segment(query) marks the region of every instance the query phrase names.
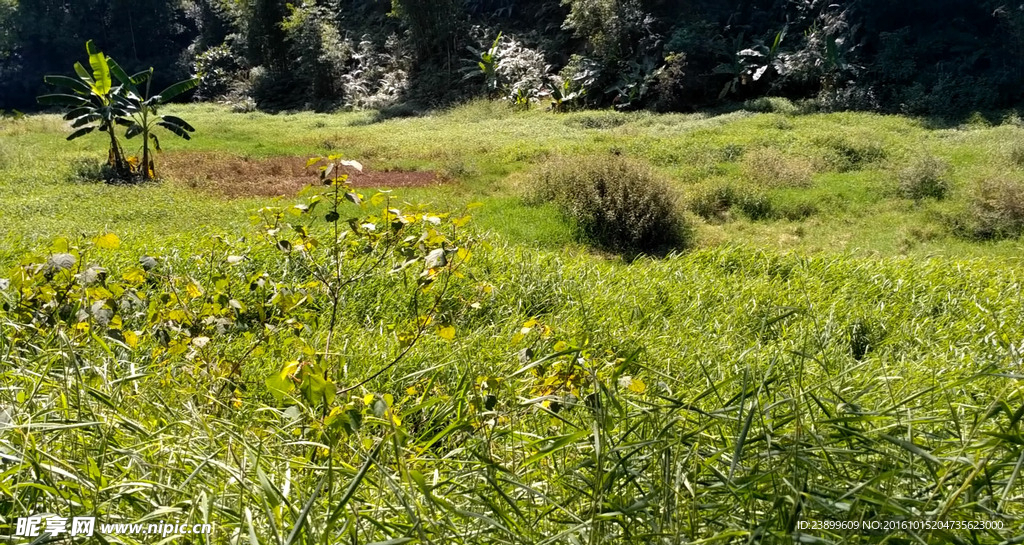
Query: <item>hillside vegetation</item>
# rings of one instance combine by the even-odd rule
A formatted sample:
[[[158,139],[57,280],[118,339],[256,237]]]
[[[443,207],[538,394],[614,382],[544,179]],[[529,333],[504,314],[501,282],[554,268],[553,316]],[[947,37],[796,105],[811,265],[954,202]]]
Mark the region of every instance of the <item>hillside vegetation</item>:
[[[369,109],[415,112],[480,96],[502,99],[521,108],[550,107],[561,110],[610,105],[622,110],[693,111],[767,96],[803,100],[825,110],[853,110],[963,118],[974,112],[1017,107],[1022,97],[1024,10],[1001,0],[788,0],[300,0],[133,0],[129,5],[119,0],[1,0],[0,15],[0,109],[31,109],[43,90],[42,75],[62,72],[87,39],[122,62],[129,73],[157,66],[156,89],[197,73],[204,80],[195,98],[227,102],[238,110]]]

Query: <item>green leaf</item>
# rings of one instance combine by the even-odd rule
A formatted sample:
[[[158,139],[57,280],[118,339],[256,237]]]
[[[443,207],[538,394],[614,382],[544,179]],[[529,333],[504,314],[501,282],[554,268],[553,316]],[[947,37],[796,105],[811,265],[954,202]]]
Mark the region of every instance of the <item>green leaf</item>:
[[[590,435],[589,431],[586,430],[567,435],[548,438],[540,441],[540,443],[546,443],[536,453],[525,460],[524,465],[530,465],[557,452]]]
[[[136,94],[138,93],[131,81],[131,79],[119,64],[112,59],[108,59],[108,63],[111,73],[115,79],[128,89]]]
[[[86,45],[89,56],[89,61],[93,71],[92,76],[94,83],[93,88],[96,93],[100,95],[105,95],[110,92],[112,85],[111,73],[109,65],[105,55],[100,51],[96,47],[92,40],[89,40]]]
[[[353,496],[375,459],[384,443],[384,440],[378,442],[367,456],[366,459],[357,472],[341,497],[335,505],[334,509],[329,518],[328,526],[333,526],[337,520],[345,511],[346,505]]]
[[[143,71],[131,76],[130,80],[133,85],[139,85],[145,82],[151,78],[153,71],[152,67],[149,70]]]
[[[159,93],[160,98],[159,102],[164,103],[169,101],[181,94],[199,86],[199,78],[193,78],[191,79],[179,82],[171,86]]]
[[[930,452],[919,446],[909,441],[888,435],[883,433],[878,435],[883,439],[908,451],[936,465],[941,465],[941,461]]]
[[[164,128],[178,136],[186,140],[191,140],[191,135],[182,128],[176,125],[162,121],[156,124]]]
[[[79,117],[73,120],[72,124],[72,128],[77,128],[92,122],[102,119],[101,115],[97,113],[92,113]]]
[[[282,503],[282,494],[269,480],[261,468],[257,468],[257,476],[264,493],[264,499],[271,507],[276,507]]]
[[[85,127],[74,132],[66,138],[70,141],[93,132],[97,127],[93,126]]]
[[[80,62],[75,62],[74,69],[76,73],[81,79],[85,83],[89,86],[90,90],[89,92],[92,93],[93,87],[94,82],[92,77],[88,71],[84,67]]]
[[[93,104],[87,99],[76,95],[58,94],[50,94],[37,97],[37,102],[42,105],[77,107],[91,106]]]
[[[189,132],[195,132],[195,128],[188,123],[184,120],[178,117],[169,115],[164,115],[166,116],[162,116],[162,121],[170,123],[176,125]]]
[[[304,506],[289,535],[284,545],[291,545],[295,543],[299,536],[304,526],[310,511],[322,491],[323,487],[327,480],[327,474],[325,473],[317,487]]]
[[[90,113],[94,111],[95,109],[91,107],[82,107],[71,110],[62,118],[68,121],[79,118]]]
[[[275,373],[264,382],[271,393],[279,403],[294,390],[294,383],[285,371]]]
[[[143,132],[143,126],[137,123],[132,123],[127,130],[125,134],[125,139],[131,139],[137,136]]]
[[[67,87],[80,94],[89,95],[91,92],[91,87],[86,83],[78,79],[59,75],[50,75],[44,77],[44,81],[49,84],[60,87]]]

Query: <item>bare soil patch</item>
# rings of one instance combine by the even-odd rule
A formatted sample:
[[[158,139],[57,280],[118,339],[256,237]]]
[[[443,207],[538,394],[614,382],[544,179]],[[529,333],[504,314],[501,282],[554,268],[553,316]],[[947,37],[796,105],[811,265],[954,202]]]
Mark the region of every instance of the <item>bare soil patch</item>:
[[[164,155],[157,160],[160,175],[192,188],[230,198],[240,198],[262,196],[288,196],[296,194],[307,186],[320,184],[318,166],[306,166],[308,159],[298,157],[248,158],[214,153],[179,153]],[[376,171],[364,167],[364,172],[346,169],[351,186],[362,188],[384,188],[427,187],[450,182],[434,171]]]

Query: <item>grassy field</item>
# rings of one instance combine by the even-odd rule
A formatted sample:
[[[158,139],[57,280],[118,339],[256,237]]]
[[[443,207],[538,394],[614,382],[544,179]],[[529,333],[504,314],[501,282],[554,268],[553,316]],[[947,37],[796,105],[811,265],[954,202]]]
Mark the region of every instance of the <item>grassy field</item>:
[[[250,158],[286,156],[301,158],[336,152],[360,160],[377,169],[435,170],[458,182],[441,190],[403,192],[405,199],[450,209],[475,200],[488,204],[478,214],[478,224],[513,242],[554,249],[563,247],[573,237],[550,209],[524,206],[519,196],[534,164],[559,154],[616,154],[648,161],[670,178],[687,200],[720,185],[755,183],[779,211],[778,217],[759,221],[734,213],[731,221],[700,222],[699,245],[705,248],[731,242],[781,250],[844,252],[866,256],[1018,257],[1021,246],[1017,240],[981,244],[955,236],[948,226],[976,182],[999,176],[1020,177],[1024,153],[1024,130],[1013,118],[996,128],[982,123],[933,130],[926,122],[900,117],[850,113],[821,115],[752,114],[742,111],[721,116],[606,112],[581,112],[554,116],[541,111],[516,113],[497,103],[479,102],[433,116],[377,121],[373,113],[269,115],[259,113],[235,114],[213,105],[175,107],[174,112],[192,121],[199,131],[193,142],[169,142],[170,154],[221,153]],[[128,189],[85,183],[68,183],[73,158],[103,156],[101,138],[64,143],[65,125],[56,116],[35,116],[19,121],[3,120],[0,159],[4,236],[34,240],[77,230],[90,233],[105,228],[142,237],[146,232],[177,233],[184,214],[206,229],[235,229],[259,203],[242,199],[229,202],[192,192],[180,179],[150,187]],[[952,191],[946,200],[918,202],[899,197],[899,173],[923,157],[934,157],[946,164]],[[112,199],[122,204],[113,211],[103,205]],[[750,173],[768,172],[768,180]]]
[[[371,113],[269,115],[199,105],[172,108],[199,129],[191,143],[165,141],[165,157],[301,157],[337,153],[378,170],[436,170],[448,183],[389,193],[396,215],[366,188],[363,207],[343,205],[340,218],[360,217],[352,224],[324,222],[332,188],[313,213],[292,207],[310,196],[226,198],[216,189],[181,176],[131,188],[81,179],[82,159],[103,157],[102,139],[64,142],[65,126],[57,115],[0,120],[0,303],[0,535],[27,513],[96,514],[103,522],[211,522],[212,536],[168,535],[163,543],[509,543],[1015,543],[1024,530],[1024,391],[1021,238],[981,239],[964,230],[979,183],[1022,179],[1024,130],[1016,120],[937,128],[922,120],[864,114],[729,113],[721,115],[513,112],[495,103],[477,102],[432,116],[384,120]],[[696,242],[688,252],[629,261],[581,242],[555,206],[524,200],[538,166],[551,157],[582,154],[610,161],[625,157],[650,163],[678,191]],[[925,179],[933,162],[948,185],[943,199],[907,197],[904,180]],[[826,521],[880,521],[876,530],[830,525]],[[153,543],[153,536],[105,536],[109,542]]]

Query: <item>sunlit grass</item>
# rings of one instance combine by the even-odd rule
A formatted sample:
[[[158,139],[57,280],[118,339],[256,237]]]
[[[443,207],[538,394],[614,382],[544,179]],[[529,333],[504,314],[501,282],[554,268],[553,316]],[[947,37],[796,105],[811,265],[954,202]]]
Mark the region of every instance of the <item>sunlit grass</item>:
[[[0,536],[20,516],[51,511],[67,516],[96,513],[107,521],[171,518],[216,524],[210,543],[544,544],[565,543],[871,543],[893,538],[917,543],[998,543],[1024,532],[1021,423],[1024,314],[1019,241],[982,242],[956,237],[947,224],[967,203],[970,187],[981,176],[1020,176],[1016,147],[1024,131],[1014,124],[933,129],[918,120],[869,114],[788,115],[736,112],[718,116],[606,112],[514,112],[497,103],[478,102],[429,116],[378,121],[373,113],[234,114],[210,104],[172,107],[198,128],[194,141],[167,143],[168,154],[217,152],[252,157],[342,154],[373,167],[436,170],[455,179],[450,185],[394,191],[395,203],[426,203],[443,212],[480,202],[466,235],[482,239],[437,319],[455,330],[451,341],[432,330],[399,363],[327,406],[273,399],[265,380],[291,361],[331,361],[325,377],[346,388],[372,376],[402,345],[397,332],[420,316],[402,295],[417,292],[416,277],[377,272],[361,278],[346,290],[330,354],[319,354],[329,322],[324,288],[288,255],[265,243],[249,219],[261,206],[291,204],[297,199],[229,199],[189,188],[181,179],[131,187],[73,180],[75,159],[103,157],[102,140],[64,141],[64,125],[55,115],[0,121],[0,279],[14,278],[13,266],[31,249],[48,256],[51,240],[116,232],[122,246],[91,254],[87,263],[108,267],[110,283],[123,282],[144,255],[163,257],[162,270],[138,288],[153,296],[125,319],[145,324],[164,306],[188,299],[199,310],[225,297],[256,298],[258,275],[226,288],[218,273],[285,276],[311,293],[303,328],[272,330],[273,342],[238,359],[238,376],[191,353],[192,347],[230,350],[259,331],[238,331],[231,341],[192,336],[189,326],[173,325],[187,343],[176,355],[155,334],[133,348],[108,331],[74,327],[79,315],[60,306],[50,309],[65,322],[13,319],[24,291],[0,293],[0,388],[0,485]],[[776,212],[756,221],[733,209],[717,220],[695,220],[698,247],[688,253],[627,262],[577,243],[553,203],[527,204],[521,197],[540,161],[580,153],[650,162],[685,196],[715,183],[760,184]],[[1002,530],[867,533],[845,530],[794,533],[797,521],[826,520],[977,520],[1001,523]],[[925,152],[950,164],[950,193],[943,201],[902,199],[897,173]],[[343,433],[328,447],[321,426],[349,401],[367,418],[358,433]],[[777,173],[757,183],[749,169],[767,156]],[[102,306],[110,297],[94,286],[87,294]],[[333,236],[317,214],[321,244]]]

